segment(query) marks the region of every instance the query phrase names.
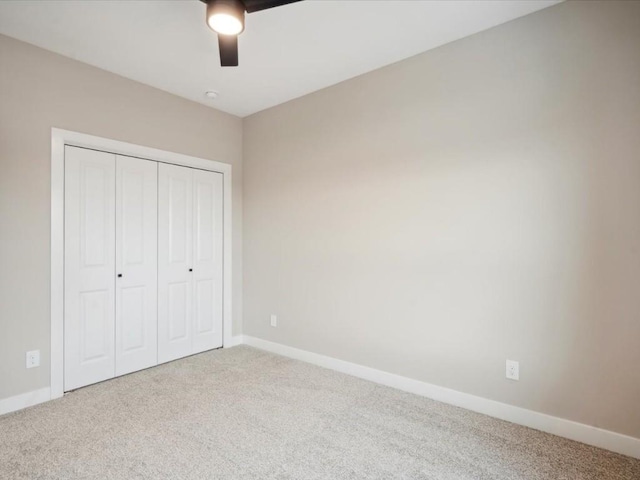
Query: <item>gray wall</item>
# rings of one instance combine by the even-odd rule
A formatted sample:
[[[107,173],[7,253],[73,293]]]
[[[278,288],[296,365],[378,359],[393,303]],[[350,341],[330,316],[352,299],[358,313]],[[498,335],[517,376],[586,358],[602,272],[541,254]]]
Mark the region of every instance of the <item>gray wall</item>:
[[[242,123],[240,119],[98,69],[0,35],[0,399],[48,386],[50,379],[50,310],[49,306],[50,288],[50,158],[51,126],[225,162],[233,164],[234,212],[234,334],[240,333],[242,314],[242,239]],[[42,361],[41,368],[25,370],[25,351],[40,348]]]
[[[640,2],[567,2],[249,117],[244,121],[244,333],[640,438],[640,157]],[[514,383],[503,378],[506,358],[520,360],[521,380]],[[278,329],[268,326],[271,312],[279,315]]]

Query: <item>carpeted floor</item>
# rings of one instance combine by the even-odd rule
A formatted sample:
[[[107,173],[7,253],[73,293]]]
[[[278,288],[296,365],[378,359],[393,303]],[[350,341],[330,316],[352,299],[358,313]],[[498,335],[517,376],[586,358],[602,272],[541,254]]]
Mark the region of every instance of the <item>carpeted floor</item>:
[[[168,479],[174,480],[189,479],[500,479],[640,479],[640,461],[412,395],[244,346],[209,352],[72,392],[59,400],[0,417],[0,479]]]

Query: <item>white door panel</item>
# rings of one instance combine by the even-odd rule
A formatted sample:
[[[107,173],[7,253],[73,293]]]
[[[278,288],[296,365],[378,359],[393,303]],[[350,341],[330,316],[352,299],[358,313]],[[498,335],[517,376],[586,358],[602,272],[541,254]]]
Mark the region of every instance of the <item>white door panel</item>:
[[[217,173],[198,170],[193,170],[194,211],[193,266],[193,284],[194,306],[193,331],[193,353],[204,351],[222,346],[222,215],[223,211],[222,198],[222,175]]]
[[[173,343],[185,341],[189,341],[190,330],[190,321],[189,317],[190,311],[189,306],[190,290],[190,286],[189,282],[174,282],[168,284],[168,342]]]
[[[65,326],[64,346],[65,356],[65,370],[64,387],[66,391],[114,377],[115,371],[114,321],[115,315],[115,284],[114,280],[115,258],[115,155],[74,147],[65,147]]]
[[[121,375],[146,368],[157,364],[157,172],[158,166],[157,162],[128,157],[117,156],[116,161],[116,312],[115,342],[116,352],[116,375]]]
[[[161,363],[192,354],[192,271],[191,273],[193,227],[192,178],[192,170],[188,168],[164,164],[159,164],[158,198],[159,218],[158,261],[158,358]]]

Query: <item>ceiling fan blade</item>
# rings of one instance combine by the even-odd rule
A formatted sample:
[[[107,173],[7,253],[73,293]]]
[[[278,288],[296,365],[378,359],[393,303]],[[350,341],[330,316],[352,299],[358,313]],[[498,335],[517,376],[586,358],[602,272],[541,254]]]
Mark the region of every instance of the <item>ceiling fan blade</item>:
[[[251,13],[263,10],[277,7],[289,4],[298,2],[303,0],[241,0],[244,4],[247,13]]]
[[[222,67],[238,66],[238,37],[235,35],[222,35],[218,34],[218,39],[220,58],[220,62]]]

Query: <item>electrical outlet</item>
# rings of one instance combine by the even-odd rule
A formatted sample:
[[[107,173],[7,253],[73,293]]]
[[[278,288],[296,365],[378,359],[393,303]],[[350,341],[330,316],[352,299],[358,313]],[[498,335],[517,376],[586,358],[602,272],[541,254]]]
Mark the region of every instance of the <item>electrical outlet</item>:
[[[508,360],[507,358],[506,363],[506,378],[509,379],[515,380],[519,380],[519,363],[518,361]]]
[[[275,314],[271,314],[270,319],[270,325],[273,327],[277,327],[277,317]]]
[[[39,349],[34,351],[28,351],[26,354],[26,368],[31,368],[38,367],[40,364],[40,353]]]

